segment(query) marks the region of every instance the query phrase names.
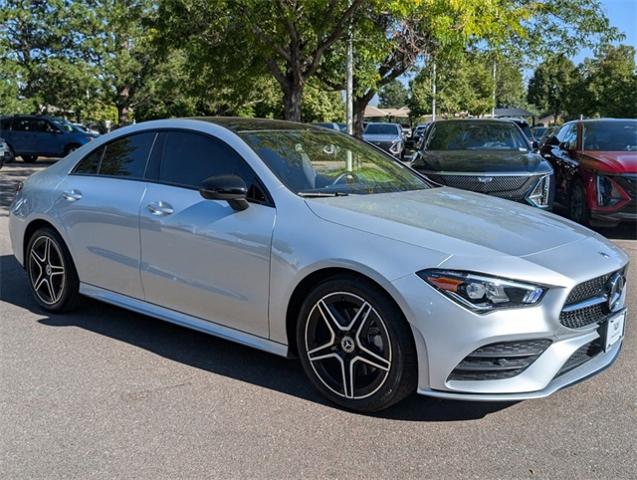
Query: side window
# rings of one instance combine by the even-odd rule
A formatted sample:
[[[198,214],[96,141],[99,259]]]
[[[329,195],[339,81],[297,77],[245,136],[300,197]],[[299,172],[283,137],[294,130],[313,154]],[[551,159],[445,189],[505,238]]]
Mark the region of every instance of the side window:
[[[89,175],[95,175],[98,173],[99,165],[103,155],[105,147],[102,146],[89,154],[85,157],[78,163],[73,171],[74,174]]]
[[[559,131],[556,136],[560,143],[569,143],[576,140],[576,128],[575,124],[569,124],[562,127]]]
[[[265,194],[252,170],[240,155],[224,142],[209,136],[188,132],[170,131],[166,133],[163,151],[157,175],[159,182],[187,187],[198,188],[202,181],[211,176],[234,174],[240,176],[245,182],[248,187],[248,197],[252,200],[263,202],[267,200]]]
[[[99,175],[121,177],[136,179],[142,178],[155,136],[155,132],[143,132],[145,133],[133,134],[116,140],[106,145],[102,157],[101,163],[99,169]]]
[[[33,131],[33,122],[28,118],[15,118],[13,124],[13,128],[11,128],[15,131]]]
[[[0,130],[9,130],[11,127],[11,119],[10,117],[8,118],[4,118],[0,119]]]

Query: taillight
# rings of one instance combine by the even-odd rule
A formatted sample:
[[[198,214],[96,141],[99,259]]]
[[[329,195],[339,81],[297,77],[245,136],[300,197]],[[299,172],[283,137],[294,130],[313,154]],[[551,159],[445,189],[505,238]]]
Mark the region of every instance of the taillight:
[[[596,178],[596,195],[597,205],[600,207],[612,207],[623,201],[627,201],[631,198],[615,180],[608,176],[598,175]]]

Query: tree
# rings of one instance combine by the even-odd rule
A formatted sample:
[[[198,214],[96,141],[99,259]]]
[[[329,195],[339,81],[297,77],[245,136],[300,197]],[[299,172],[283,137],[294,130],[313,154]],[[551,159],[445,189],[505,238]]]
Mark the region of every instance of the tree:
[[[436,66],[436,80],[437,90],[436,99],[438,112],[444,115],[451,115],[461,113],[476,115],[481,115],[488,112],[493,106],[493,87],[492,62],[487,54],[476,51],[469,51],[444,60],[438,59]],[[432,66],[429,62],[411,82],[411,100],[410,105],[413,115],[418,116],[431,113],[432,97]]]
[[[400,80],[394,80],[382,88],[379,93],[379,108],[399,108],[408,104],[408,91]]]
[[[189,60],[200,67],[199,71],[205,74],[206,70],[215,67],[217,81],[231,80],[237,88],[250,83],[250,79],[259,77],[266,73],[272,76],[279,85],[283,95],[284,115],[286,119],[299,121],[301,117],[303,92],[307,83],[315,74],[325,54],[346,32],[350,21],[364,0],[331,0],[327,1],[267,0],[236,1],[228,0],[163,0],[160,5],[155,26],[159,34],[159,41],[164,45],[169,45],[176,41],[183,45],[189,55]]]
[[[633,118],[637,116],[637,102],[634,97],[637,90],[637,74],[635,62],[635,47],[624,45],[613,46],[605,45],[598,49],[593,59],[587,59],[578,67],[582,78],[576,94],[578,100],[579,112],[589,116],[629,117]]]
[[[573,63],[564,55],[558,55],[550,57],[538,66],[529,82],[527,97],[528,101],[541,111],[551,113],[557,121],[560,116],[568,114],[567,107],[572,104],[572,100],[571,93],[579,82],[579,75],[577,70]]]
[[[599,41],[619,38],[617,30],[610,26],[598,0],[545,0],[541,3],[515,0],[501,0],[493,3],[480,0],[423,0],[410,2],[389,1],[371,5],[371,9],[361,9],[354,30],[355,68],[355,129],[359,134],[362,130],[363,114],[366,106],[379,89],[415,67],[419,60],[436,58],[444,62],[444,56],[463,51],[469,46],[479,46],[498,53],[507,58],[535,57],[550,51],[572,52],[584,46],[590,46]],[[323,82],[331,89],[344,88],[344,78],[339,73],[344,71],[344,48],[337,46],[332,52],[338,59],[329,59],[319,73]]]

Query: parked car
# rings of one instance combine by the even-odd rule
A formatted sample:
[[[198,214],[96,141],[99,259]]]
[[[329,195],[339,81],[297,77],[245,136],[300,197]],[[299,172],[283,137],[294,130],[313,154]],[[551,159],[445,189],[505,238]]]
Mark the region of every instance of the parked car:
[[[624,221],[637,221],[637,119],[596,119],[590,120],[568,122],[542,146],[541,154],[554,166],[556,182],[556,200],[567,208],[570,218],[580,223],[602,226],[613,226]]]
[[[405,143],[402,131],[401,125],[396,123],[389,123],[373,122],[366,125],[363,135],[363,139],[368,142],[381,148],[396,157],[401,159],[404,157]]]
[[[312,384],[334,403],[358,411],[379,411],[414,392],[449,399],[508,401],[543,397],[606,369],[618,357],[623,339],[626,291],[624,280],[628,257],[618,246],[583,227],[544,211],[467,191],[434,186],[399,160],[351,136],[296,123],[253,119],[157,120],[126,127],[101,137],[25,181],[10,207],[9,228],[14,255],[25,269],[35,301],[46,311],[59,312],[72,308],[80,294],[283,356],[297,356]]]
[[[532,132],[531,128],[529,124],[525,119],[518,117],[498,117],[499,120],[502,120],[514,122],[522,131],[526,137],[529,142],[533,145],[534,140],[536,140]]]
[[[527,204],[544,209],[552,209],[552,169],[549,163],[533,150],[531,145],[518,126],[513,122],[505,120],[493,120],[474,119],[470,120],[445,120],[433,122],[427,130],[420,149],[411,166],[437,183],[487,194]]]
[[[0,133],[9,146],[12,158],[19,156],[26,162],[35,162],[39,156],[54,157],[62,157],[92,140],[92,136],[74,129],[70,124],[43,116],[13,116],[0,118]]]
[[[534,140],[535,140],[539,143],[544,134],[549,128],[550,127],[540,126],[533,126],[535,127],[531,127],[531,132]]]

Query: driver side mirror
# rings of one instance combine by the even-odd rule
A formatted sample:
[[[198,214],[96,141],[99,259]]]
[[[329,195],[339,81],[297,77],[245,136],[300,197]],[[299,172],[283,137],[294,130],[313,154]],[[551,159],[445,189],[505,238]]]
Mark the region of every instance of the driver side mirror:
[[[537,140],[533,140],[535,141],[532,141],[532,148],[535,152],[536,151],[540,148],[539,142]]]
[[[220,175],[206,178],[200,185],[199,192],[202,197],[206,199],[217,200],[225,200],[234,210],[239,211],[246,210],[249,206],[247,199],[247,187],[243,179],[236,175]]]

